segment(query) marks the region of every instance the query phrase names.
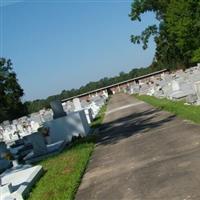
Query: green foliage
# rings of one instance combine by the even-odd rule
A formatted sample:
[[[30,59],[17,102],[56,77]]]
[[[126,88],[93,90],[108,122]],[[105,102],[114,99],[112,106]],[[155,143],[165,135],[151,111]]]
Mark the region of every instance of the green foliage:
[[[166,27],[170,40],[175,39],[174,45],[179,49],[180,55],[180,59],[181,59],[184,66],[190,66],[195,49],[196,51],[200,46],[200,25],[199,21],[200,17],[200,1],[198,0],[171,0],[171,2],[169,5],[167,9],[166,16]]]
[[[190,67],[193,63],[199,61],[199,54],[198,50],[200,46],[200,1],[198,0],[136,0],[132,4],[130,17],[133,21],[137,20],[141,21],[141,15],[146,12],[154,12],[158,21],[159,21],[159,25],[151,25],[146,28],[141,34],[142,35],[131,36],[131,41],[137,44],[142,43],[145,50],[148,45],[149,38],[153,36],[156,43],[156,51],[154,60],[154,64],[161,66],[163,68],[169,68],[169,69]]]
[[[37,112],[41,109],[44,108],[48,108],[51,101],[55,99],[60,99],[60,100],[74,96],[97,89],[103,87],[108,86],[115,83],[140,76],[153,72],[159,69],[157,66],[153,66],[155,67],[140,68],[136,69],[136,68],[132,70],[128,73],[120,72],[121,73],[117,76],[110,78],[104,77],[106,78],[100,79],[101,80],[95,82],[91,82],[85,85],[86,86],[81,86],[79,89],[63,90],[60,94],[56,95],[50,96],[46,99],[40,99],[32,101],[29,101],[25,103],[28,109],[29,114],[30,113]]]
[[[166,99],[159,99],[155,97],[142,95],[143,96],[139,96],[137,95],[136,97],[141,100],[146,102],[156,107],[170,112],[184,119],[187,119],[192,121],[196,123],[200,123],[200,106],[188,105],[184,105],[184,102],[180,101],[173,101]]]
[[[136,43],[138,44],[143,43],[143,49],[147,49],[148,45],[148,43],[150,36],[155,35],[157,35],[157,26],[155,25],[151,25],[153,26],[148,26],[141,34],[141,36],[136,36],[132,35],[131,37],[131,41],[132,43]]]
[[[25,105],[21,102],[21,98],[24,94],[22,89],[19,84],[15,73],[12,68],[12,64],[10,59],[6,60],[5,58],[0,58],[0,122],[1,122],[5,120],[11,120],[15,118],[19,117],[25,114],[26,113],[26,109]]]
[[[200,48],[199,48],[195,51],[194,52],[192,59],[193,62],[200,62]]]

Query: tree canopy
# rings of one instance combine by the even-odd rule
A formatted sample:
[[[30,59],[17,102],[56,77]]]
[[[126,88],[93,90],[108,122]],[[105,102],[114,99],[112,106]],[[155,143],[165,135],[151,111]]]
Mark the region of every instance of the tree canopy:
[[[200,0],[134,0],[131,6],[131,11],[129,15],[132,21],[136,21],[137,20],[141,21],[141,15],[147,12],[154,12],[159,23],[158,25],[154,24],[149,25],[140,35],[131,35],[131,42],[138,44],[142,43],[145,50],[148,46],[148,42],[151,35],[154,39],[156,44],[156,51],[153,64],[160,67],[173,69],[174,68],[182,68],[189,67],[196,62],[200,62]]]
[[[16,74],[13,70],[12,68],[12,64],[10,59],[6,60],[5,58],[0,58],[0,122],[1,122],[5,120],[11,120],[15,118],[19,117],[26,113],[26,109],[24,105],[21,101],[21,97],[24,95],[23,90],[20,86],[17,79]]]

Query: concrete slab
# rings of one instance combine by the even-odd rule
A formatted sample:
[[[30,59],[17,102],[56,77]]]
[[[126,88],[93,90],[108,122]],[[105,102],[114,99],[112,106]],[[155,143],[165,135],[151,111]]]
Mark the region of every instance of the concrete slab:
[[[67,144],[67,142],[65,141],[60,141],[56,142],[52,144],[50,144],[46,146],[47,150],[47,153],[40,155],[34,155],[34,153],[32,150],[24,159],[27,164],[32,164],[38,162],[47,158],[51,156],[56,155],[62,152],[65,148]]]
[[[185,120],[180,119],[169,113],[159,110],[130,96],[123,94],[117,94],[112,97],[108,105],[108,109],[100,133],[101,134],[81,184],[76,195],[76,200],[122,200],[187,200],[200,200],[200,126]],[[125,106],[134,104],[138,106]]]
[[[0,175],[1,181],[1,183],[3,186],[11,184],[10,194],[5,196],[3,195],[5,194],[1,194],[2,198],[2,200],[5,199],[13,198],[14,199],[20,200],[26,197],[29,193],[32,187],[41,176],[43,173],[43,171],[42,166],[38,165],[33,167],[30,165],[19,165],[19,166],[7,170],[3,173]]]

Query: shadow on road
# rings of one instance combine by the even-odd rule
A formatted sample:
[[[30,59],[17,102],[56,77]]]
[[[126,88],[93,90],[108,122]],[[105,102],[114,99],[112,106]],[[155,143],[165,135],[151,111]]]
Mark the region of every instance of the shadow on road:
[[[152,108],[142,112],[137,112],[133,114],[118,119],[111,122],[102,124],[100,128],[100,134],[98,138],[97,143],[98,144],[104,145],[117,143],[118,141],[122,139],[127,138],[135,134],[141,133],[144,134],[149,131],[149,130],[160,126],[173,120],[174,120],[175,116],[176,115],[169,115],[169,114],[165,117],[160,118],[160,114],[161,110],[153,108]]]

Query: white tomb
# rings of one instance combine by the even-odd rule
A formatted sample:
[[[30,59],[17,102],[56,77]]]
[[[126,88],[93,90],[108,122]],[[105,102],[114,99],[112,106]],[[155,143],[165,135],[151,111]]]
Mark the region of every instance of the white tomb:
[[[73,102],[75,109],[75,111],[83,110],[82,109],[81,103],[79,98],[75,98],[74,97]]]
[[[19,165],[17,166],[7,170],[3,173],[0,175],[1,183],[0,190],[1,200],[6,200],[10,199],[17,200],[22,200],[27,197],[32,187],[41,176],[42,176],[43,172],[42,166],[38,165],[33,167],[30,165]]]
[[[172,88],[172,91],[176,91],[180,90],[180,88],[179,83],[175,80],[173,80],[171,84]]]
[[[200,81],[199,81],[195,83],[194,86],[198,100],[197,101],[197,105],[200,105]]]
[[[79,136],[79,135],[83,137],[87,135],[89,133],[90,129],[84,110],[81,110],[81,111],[70,113],[67,116],[52,120],[44,123],[44,126],[49,128],[49,132],[51,144],[59,141],[64,140],[67,142],[71,142],[73,136]]]

